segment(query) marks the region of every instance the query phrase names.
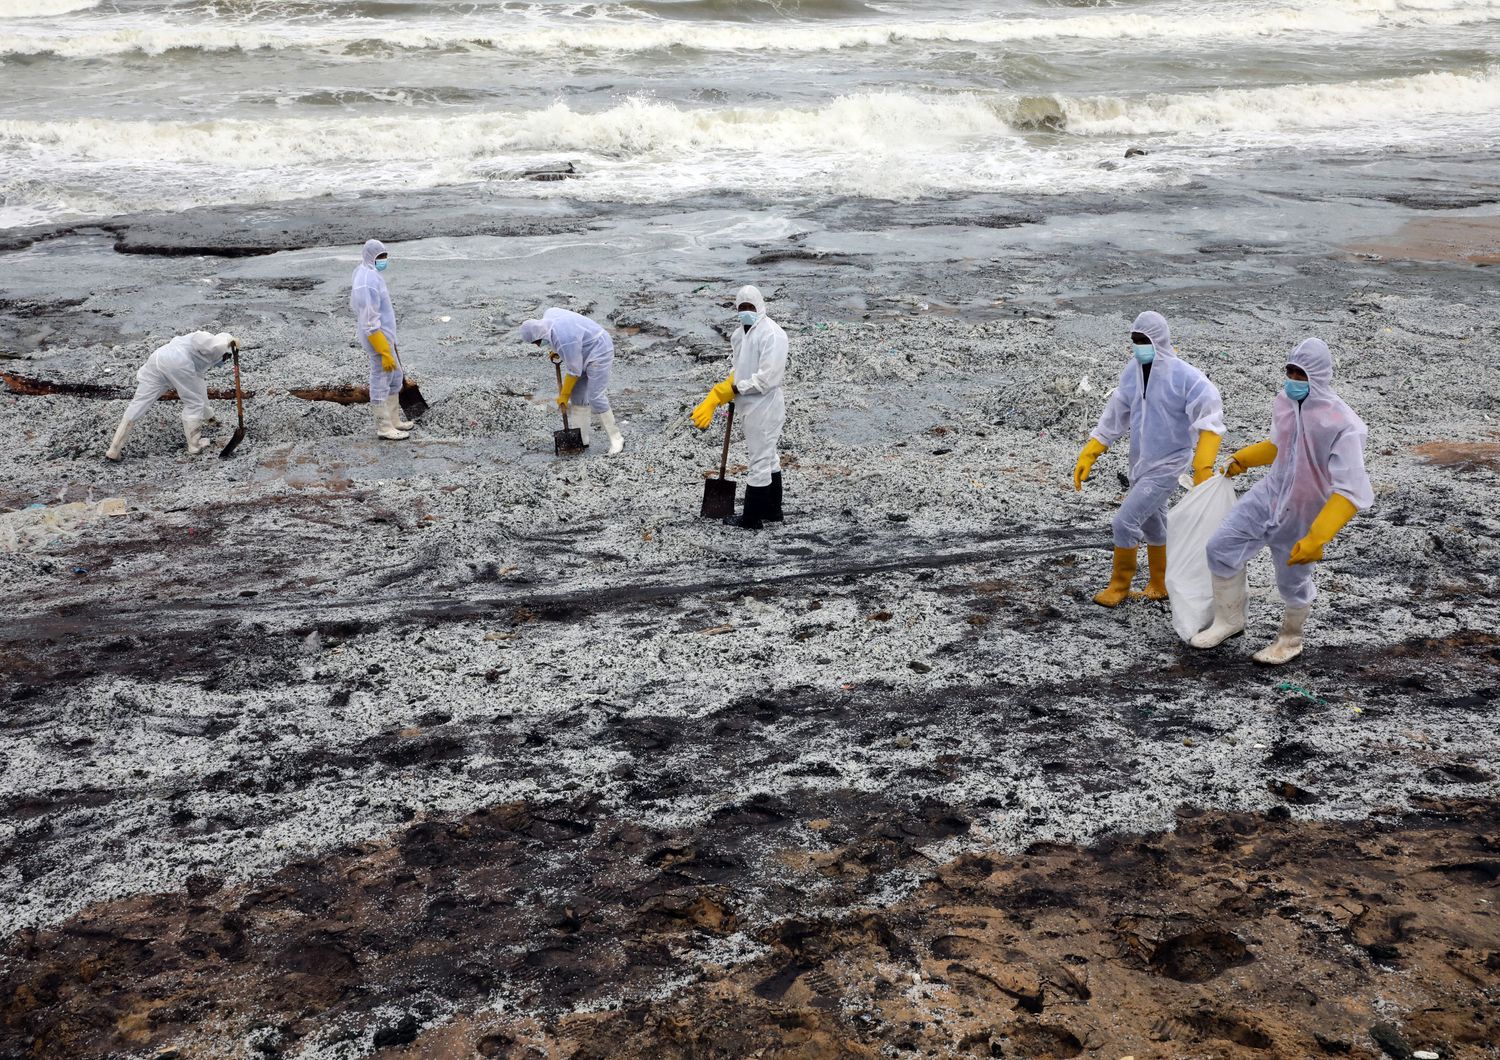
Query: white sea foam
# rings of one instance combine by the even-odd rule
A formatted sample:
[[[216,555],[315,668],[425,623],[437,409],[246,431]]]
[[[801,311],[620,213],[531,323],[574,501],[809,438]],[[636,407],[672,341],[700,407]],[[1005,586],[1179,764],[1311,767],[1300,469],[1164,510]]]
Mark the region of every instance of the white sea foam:
[[[599,111],[577,111],[563,102],[538,110],[457,114],[379,114],[359,116],[152,122],[86,118],[55,121],[0,120],[0,147],[80,160],[265,168],[286,164],[364,163],[373,155],[392,160],[479,163],[494,155],[565,153],[616,161],[704,155],[846,154],[905,156],[912,153],[1014,138],[1021,133],[1045,127],[1081,137],[1332,131],[1368,123],[1432,124],[1446,117],[1500,112],[1500,65],[1469,73],[1433,73],[1401,78],[1130,97],[1021,97],[968,93],[937,95],[883,92],[843,96],[819,107],[690,107],[636,96]]]
[[[1023,45],[1029,42],[1148,40],[1160,48],[1203,41],[1237,41],[1288,35],[1313,36],[1428,27],[1449,27],[1500,20],[1500,0],[1342,0],[1293,6],[1226,4],[1217,10],[1198,6],[1178,13],[1112,11],[1054,16],[920,21],[915,20],[769,23],[694,22],[647,18],[581,18],[568,26],[513,16],[478,16],[423,24],[363,18],[286,22],[248,20],[181,25],[164,24],[160,19],[109,18],[41,28],[0,24],[0,55],[53,54],[77,59],[129,53],[158,54],[174,50],[229,51],[308,49],[337,53],[373,48],[422,49],[466,48],[507,54],[618,53],[673,51],[803,53],[918,44]],[[52,0],[18,0],[42,5]]]
[[[1332,85],[1294,85],[1122,99],[873,93],[842,97],[820,107],[692,108],[640,97],[591,113],[559,103],[539,110],[514,112],[179,122],[119,121],[93,118],[51,122],[0,120],[0,158],[15,161],[13,182],[0,177],[0,224],[212,203],[282,200],[334,191],[431,187],[512,177],[527,164],[566,158],[581,162],[583,178],[552,183],[507,182],[510,194],[657,202],[712,191],[801,196],[849,195],[893,199],[981,191],[1127,190],[1186,178],[1185,172],[1221,164],[1236,151],[1281,147],[1356,150],[1465,134],[1492,142],[1500,106],[1500,66],[1463,74],[1445,73]],[[1127,142],[1151,144],[1151,156],[1117,168],[1100,166]]]
[[[1374,123],[1395,133],[1440,122],[1445,118],[1500,113],[1500,66],[1481,73],[1466,75],[1446,72],[1373,81],[1219,90],[1200,94],[1147,96],[1136,99],[1100,98],[1063,100],[1060,105],[1068,132],[1089,136],[1235,133],[1272,135],[1307,130],[1347,130],[1357,134]]]
[[[94,8],[100,6],[101,0],[0,0],[0,20],[12,18],[44,18],[53,17]]]

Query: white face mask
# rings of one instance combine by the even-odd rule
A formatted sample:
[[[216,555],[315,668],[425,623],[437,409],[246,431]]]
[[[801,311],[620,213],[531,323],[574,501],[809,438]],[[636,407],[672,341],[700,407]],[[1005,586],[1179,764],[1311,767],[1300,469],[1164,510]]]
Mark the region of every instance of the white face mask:
[[[740,322],[747,329],[754,326],[758,321],[761,315],[753,311],[739,311],[737,315]]]

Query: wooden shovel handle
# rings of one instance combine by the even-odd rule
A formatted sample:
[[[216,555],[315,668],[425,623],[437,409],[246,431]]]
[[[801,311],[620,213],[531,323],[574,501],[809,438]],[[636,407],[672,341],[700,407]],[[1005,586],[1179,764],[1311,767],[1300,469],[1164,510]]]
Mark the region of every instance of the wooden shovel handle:
[[[558,388],[559,397],[562,391],[562,375],[560,365],[560,359],[554,355],[552,359],[554,365]],[[562,419],[564,426],[564,430],[570,430],[570,425],[567,410],[567,404],[564,403],[559,406],[561,411]]]
[[[731,431],[735,406],[732,401],[728,407],[721,459],[721,465],[718,477],[720,481],[724,480],[727,467],[727,460],[731,438]]]
[[[242,430],[244,426],[243,405],[243,398],[241,385],[239,352],[237,348],[233,354],[233,362],[238,425]]]

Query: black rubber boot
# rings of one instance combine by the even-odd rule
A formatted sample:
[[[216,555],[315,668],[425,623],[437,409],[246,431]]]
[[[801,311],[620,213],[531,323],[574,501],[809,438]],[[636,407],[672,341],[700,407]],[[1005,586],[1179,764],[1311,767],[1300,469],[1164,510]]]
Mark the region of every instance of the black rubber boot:
[[[784,521],[782,506],[783,492],[782,473],[778,471],[773,473],[769,491],[767,506],[763,518],[767,521],[780,522]]]
[[[758,487],[751,485],[746,488],[742,513],[738,516],[726,517],[723,521],[724,525],[754,530],[762,530],[773,486]]]

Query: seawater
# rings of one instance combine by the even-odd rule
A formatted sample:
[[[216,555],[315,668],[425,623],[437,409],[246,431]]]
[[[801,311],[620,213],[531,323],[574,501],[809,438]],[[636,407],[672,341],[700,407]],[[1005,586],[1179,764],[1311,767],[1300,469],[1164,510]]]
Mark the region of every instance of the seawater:
[[[1489,149],[1500,142],[1500,0],[1121,0],[1117,3],[924,0],[634,0],[594,3],[529,0],[0,0],[0,228],[135,212],[473,184],[491,195],[653,203],[723,191],[773,202],[857,197],[898,201],[994,193],[1121,192],[1186,182],[1196,173],[1253,166],[1277,156],[1443,154]],[[577,178],[543,183],[517,180],[528,168],[572,161]],[[1147,152],[1124,163],[1128,147]]]

